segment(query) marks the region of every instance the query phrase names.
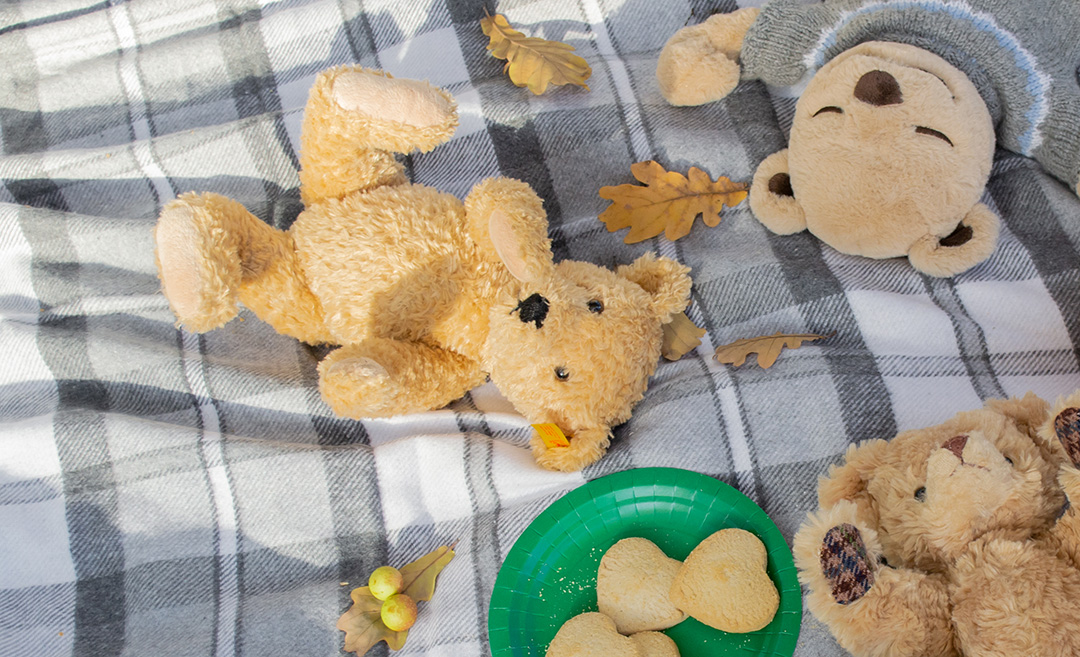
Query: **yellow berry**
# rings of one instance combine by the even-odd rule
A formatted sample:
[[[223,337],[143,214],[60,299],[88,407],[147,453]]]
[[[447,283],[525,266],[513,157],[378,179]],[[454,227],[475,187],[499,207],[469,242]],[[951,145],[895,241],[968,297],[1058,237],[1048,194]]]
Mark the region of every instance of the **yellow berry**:
[[[368,583],[371,594],[376,598],[380,600],[385,600],[391,596],[401,591],[404,583],[403,578],[399,570],[391,566],[383,566],[376,569],[371,575]]]
[[[403,631],[408,629],[415,623],[417,615],[417,604],[409,595],[399,593],[391,596],[383,602],[380,612],[381,618],[386,627],[393,631]]]

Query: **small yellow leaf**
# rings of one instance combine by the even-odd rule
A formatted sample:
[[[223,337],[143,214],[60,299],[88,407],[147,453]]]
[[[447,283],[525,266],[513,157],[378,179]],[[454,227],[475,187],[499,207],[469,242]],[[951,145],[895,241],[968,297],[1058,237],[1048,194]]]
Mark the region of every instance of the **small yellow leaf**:
[[[668,240],[674,241],[686,235],[690,230],[696,217],[700,215],[707,226],[713,227],[719,224],[723,206],[734,207],[747,197],[747,184],[732,182],[729,178],[721,176],[714,183],[704,171],[692,166],[686,177],[677,172],[669,172],[653,160],[632,164],[630,173],[645,186],[630,184],[601,187],[599,196],[613,202],[598,216],[610,232],[630,227],[624,241],[629,244],[639,242],[656,236],[663,232]]]
[[[400,650],[404,645],[409,631],[393,631],[384,624],[381,618],[382,601],[377,599],[366,586],[353,589],[350,594],[353,604],[337,621],[336,628],[345,632],[344,648],[346,652],[354,652],[360,657],[380,641],[386,641],[391,650]],[[453,546],[441,546],[435,550],[407,564],[399,569],[403,579],[402,591],[416,601],[429,601],[434,593],[437,576],[455,555]]]
[[[705,334],[706,330],[696,326],[685,313],[680,313],[672,317],[671,321],[663,325],[662,355],[666,360],[677,361],[684,355],[701,344],[701,337]]]
[[[403,592],[417,601],[429,601],[434,593],[437,576],[456,554],[451,546],[442,546],[399,569],[404,581]]]
[[[591,75],[591,68],[583,58],[572,53],[573,47],[565,43],[527,36],[511,27],[504,16],[498,14],[481,19],[481,29],[491,39],[487,47],[494,57],[508,61],[503,70],[509,74],[511,80],[517,87],[526,87],[537,96],[544,93],[549,85],[577,85],[589,90],[585,82]]]
[[[407,637],[408,631],[396,632],[387,628],[381,619],[381,610],[382,602],[373,596],[367,587],[358,587],[349,594],[354,604],[337,620],[336,628],[345,632],[344,648],[345,652],[354,652],[359,656],[364,654],[380,641],[385,641],[393,651],[403,647]]]
[[[802,346],[803,341],[813,341],[832,337],[836,332],[827,335],[811,334],[783,334],[779,332],[771,336],[764,336],[742,339],[716,348],[715,357],[719,362],[733,365],[737,367],[742,365],[751,353],[756,353],[758,365],[766,370],[775,363],[783,348],[796,349]]]

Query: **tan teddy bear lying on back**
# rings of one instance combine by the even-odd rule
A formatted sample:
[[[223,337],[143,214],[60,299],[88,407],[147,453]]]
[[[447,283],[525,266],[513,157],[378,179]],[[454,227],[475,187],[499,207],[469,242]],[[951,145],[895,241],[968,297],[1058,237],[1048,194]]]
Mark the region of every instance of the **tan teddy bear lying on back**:
[[[1052,408],[1032,394],[1020,399],[989,401],[983,409],[961,413],[941,425],[902,433],[888,441],[874,440],[849,448],[844,463],[833,467],[819,485],[819,508],[795,535],[794,553],[801,580],[808,589],[807,607],[855,657],[913,657],[926,655],[980,657],[1003,656],[1051,657],[1080,654],[1080,510],[1073,502],[1080,499],[1080,391]]]
[[[526,184],[506,178],[479,182],[465,201],[407,180],[394,154],[430,149],[450,138],[457,124],[456,106],[449,94],[423,83],[352,66],[321,73],[311,92],[304,117],[300,176],[305,209],[288,232],[273,229],[233,201],[215,194],[185,194],[164,208],[154,232],[163,291],[182,326],[201,333],[221,326],[237,315],[238,300],[278,331],[306,342],[341,345],[319,364],[321,394],[336,413],[353,418],[392,416],[442,407],[489,378],[531,422],[553,424],[569,435],[569,446],[549,448],[536,437],[532,446],[539,462],[550,469],[577,470],[602,457],[614,426],[626,420],[642,395],[660,357],[662,325],[687,305],[691,283],[686,266],[648,254],[614,271],[575,260],[554,264],[541,200]]]

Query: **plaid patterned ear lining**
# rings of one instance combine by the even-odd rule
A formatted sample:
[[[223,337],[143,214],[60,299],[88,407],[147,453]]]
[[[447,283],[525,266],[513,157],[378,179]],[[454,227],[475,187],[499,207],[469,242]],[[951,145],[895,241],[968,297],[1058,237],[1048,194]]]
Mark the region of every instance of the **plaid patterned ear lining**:
[[[1071,407],[1065,409],[1056,416],[1054,423],[1054,428],[1057,436],[1074,466],[1080,467],[1080,409]]]
[[[825,535],[820,552],[822,570],[830,586],[833,599],[842,606],[862,599],[874,584],[874,574],[860,531],[853,525],[845,523],[830,529]]]

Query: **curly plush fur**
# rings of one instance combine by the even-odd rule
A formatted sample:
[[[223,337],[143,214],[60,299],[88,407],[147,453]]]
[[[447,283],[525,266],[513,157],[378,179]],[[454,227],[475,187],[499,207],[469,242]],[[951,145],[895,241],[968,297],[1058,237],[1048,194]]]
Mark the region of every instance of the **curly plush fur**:
[[[300,181],[305,208],[289,231],[276,231],[230,199],[210,193],[183,195],[163,208],[155,232],[159,272],[164,292],[181,325],[198,332],[217,328],[236,316],[238,300],[280,332],[306,342],[341,345],[319,364],[321,395],[336,413],[353,418],[387,416],[442,407],[489,378],[532,423],[554,423],[570,436],[570,446],[548,449],[538,438],[532,442],[538,461],[548,469],[577,470],[601,457],[607,448],[612,426],[627,420],[659,360],[663,324],[687,305],[691,285],[686,266],[648,254],[614,271],[577,261],[553,262],[541,199],[524,183],[504,178],[484,180],[463,201],[429,187],[409,183],[395,154],[430,149],[450,138],[458,122],[453,97],[427,84],[355,67],[342,67],[321,73],[310,94],[303,126]]]
[[[820,510],[811,514],[794,539],[794,552],[811,612],[828,626],[842,646],[857,656],[902,657],[929,655],[980,657],[1019,655],[1039,657],[1080,654],[1080,512],[1069,502],[1080,498],[1080,395],[1080,391],[1053,407],[1029,393],[1025,398],[989,401],[983,409],[961,413],[943,425],[901,433],[890,441],[874,440],[849,448],[844,464],[833,467],[819,485]]]

